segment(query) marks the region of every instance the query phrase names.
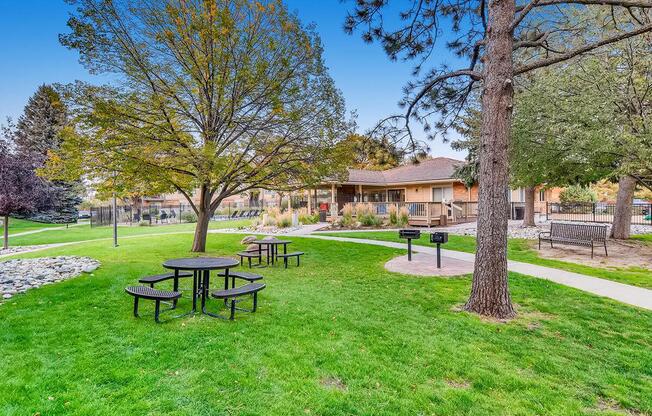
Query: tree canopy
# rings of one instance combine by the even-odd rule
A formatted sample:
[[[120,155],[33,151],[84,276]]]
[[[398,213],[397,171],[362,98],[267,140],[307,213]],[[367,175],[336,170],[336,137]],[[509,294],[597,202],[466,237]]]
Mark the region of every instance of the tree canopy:
[[[66,87],[66,96],[70,101],[76,127],[65,134],[68,145],[51,166],[53,173],[66,164],[65,171],[77,170],[100,182],[112,181],[122,186],[135,182],[150,184],[152,193],[174,190],[184,194],[199,217],[193,250],[204,251],[208,219],[224,198],[256,188],[289,190],[344,170],[336,144],[349,132],[343,99],[323,64],[321,42],[312,27],[306,27],[278,1],[227,0],[186,2],[147,0],[125,1],[77,0],[77,9],[68,22],[72,32],[61,36],[61,43],[80,52],[80,60],[90,71],[115,74],[113,85],[95,86],[79,83]]]

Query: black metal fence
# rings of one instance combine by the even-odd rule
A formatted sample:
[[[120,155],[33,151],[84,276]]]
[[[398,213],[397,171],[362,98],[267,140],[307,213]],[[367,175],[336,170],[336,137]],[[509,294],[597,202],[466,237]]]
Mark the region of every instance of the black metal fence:
[[[615,204],[598,202],[594,203],[548,203],[546,210],[546,219],[551,220],[586,222],[608,223],[612,223],[615,211]],[[643,225],[652,225],[652,204],[634,204],[632,208],[632,224]]]
[[[122,206],[117,206],[117,222],[121,224],[138,224],[142,222],[153,224],[180,223],[187,222],[196,222],[196,216],[190,205],[182,204],[176,205],[165,205],[144,207]],[[92,207],[90,211],[91,216],[90,221],[92,227],[109,225],[113,223],[113,206],[102,206],[100,207]]]

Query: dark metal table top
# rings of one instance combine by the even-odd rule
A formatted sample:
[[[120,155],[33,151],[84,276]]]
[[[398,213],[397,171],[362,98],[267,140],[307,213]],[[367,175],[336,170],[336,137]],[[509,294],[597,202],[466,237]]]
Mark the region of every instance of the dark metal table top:
[[[225,269],[238,266],[240,262],[232,258],[216,257],[198,257],[194,258],[183,258],[166,260],[163,264],[164,268],[180,270],[212,270]]]
[[[250,243],[253,243],[251,244],[266,245],[275,245],[288,244],[293,242],[288,240],[269,239],[267,240],[256,240]]]

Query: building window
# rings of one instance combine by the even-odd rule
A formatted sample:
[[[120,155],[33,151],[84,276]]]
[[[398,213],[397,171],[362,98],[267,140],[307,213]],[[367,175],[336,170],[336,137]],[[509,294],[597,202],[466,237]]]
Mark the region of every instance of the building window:
[[[388,199],[389,202],[405,202],[405,190],[403,189],[391,189],[387,191]]]
[[[544,188],[539,191],[539,201],[542,202],[546,201],[545,192]]]
[[[453,187],[432,187],[432,201],[435,202],[451,201],[453,198]]]

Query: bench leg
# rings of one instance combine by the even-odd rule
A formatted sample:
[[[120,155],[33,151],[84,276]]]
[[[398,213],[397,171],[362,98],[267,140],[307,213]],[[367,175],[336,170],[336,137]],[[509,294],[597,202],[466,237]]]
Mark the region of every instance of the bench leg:
[[[230,314],[230,320],[234,320],[235,310],[235,308],[236,304],[235,299],[231,299]]]
[[[541,240],[539,237],[538,245],[538,249],[541,250]]]
[[[134,296],[134,306],[133,313],[135,317],[139,317],[138,310],[139,302],[139,298],[138,296]]]
[[[255,292],[253,295],[253,307],[252,312],[256,312],[257,308],[257,293],[259,292]]]
[[[284,266],[286,270],[288,267],[288,261],[287,257],[284,257]]]
[[[594,247],[592,243],[591,245],[591,256],[592,260],[594,256]]]
[[[249,268],[252,268],[252,264],[251,257],[248,257],[248,264]]]
[[[244,257],[240,257],[240,266],[243,266],[243,263]]]
[[[160,300],[156,300],[155,303],[155,322],[160,323],[159,317],[160,313]]]
[[[608,256],[606,241],[604,242],[605,256],[609,257]]]
[[[301,266],[300,265],[300,255],[299,255],[295,258],[297,258],[297,267]]]

